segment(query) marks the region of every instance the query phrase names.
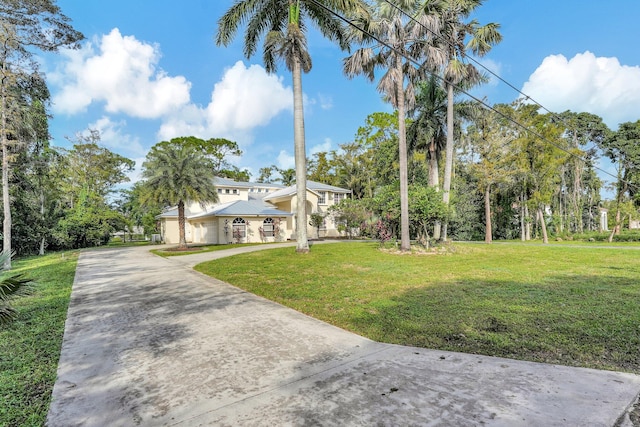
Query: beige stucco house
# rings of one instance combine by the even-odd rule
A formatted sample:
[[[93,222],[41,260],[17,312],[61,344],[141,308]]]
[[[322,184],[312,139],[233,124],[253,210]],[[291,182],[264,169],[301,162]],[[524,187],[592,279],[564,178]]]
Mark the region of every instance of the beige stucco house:
[[[195,244],[213,244],[267,242],[295,240],[295,217],[297,202],[296,189],[295,185],[287,187],[275,184],[239,182],[224,178],[217,178],[215,183],[220,201],[203,206],[198,203],[185,203],[186,226],[185,230],[187,242]],[[311,213],[326,213],[330,206],[349,196],[350,190],[311,181],[307,181],[307,220],[305,224],[309,238],[316,237],[316,230],[308,225]],[[178,216],[177,207],[173,207],[162,214],[158,216],[163,242],[170,244],[179,243]],[[321,237],[339,237],[337,226],[331,217],[325,217],[325,223],[321,229]]]

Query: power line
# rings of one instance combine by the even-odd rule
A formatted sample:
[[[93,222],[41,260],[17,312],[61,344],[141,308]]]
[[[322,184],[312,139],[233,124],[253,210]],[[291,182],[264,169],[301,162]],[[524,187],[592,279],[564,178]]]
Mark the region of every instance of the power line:
[[[592,165],[593,168],[617,180],[617,176],[589,162],[591,161],[566,149],[551,141],[539,133],[489,105],[479,98],[471,94],[460,86],[450,81],[436,73],[428,70],[424,70],[428,73],[456,89],[458,92],[466,95],[487,109],[492,111],[518,127],[538,138],[540,140],[566,153],[570,156]],[[423,67],[420,63],[414,59],[409,57],[402,52],[368,31],[362,28],[348,19],[325,6],[317,0],[310,0],[310,1],[352,27],[366,35],[418,67]],[[629,185],[638,188],[640,188],[631,182],[625,181]],[[385,0],[388,4],[389,0]],[[557,115],[555,113],[550,114]]]
[[[495,77],[521,95],[527,101],[531,101],[531,103],[542,109],[552,116],[557,121],[562,123],[566,129],[575,133],[579,132],[574,126],[569,124],[561,115],[556,112],[552,111],[534,99],[534,98],[518,89],[512,84],[491,70],[473,57],[468,55],[465,51],[459,52],[463,58],[467,58]],[[427,27],[394,3],[389,0],[382,0],[388,4],[437,38],[442,40],[451,47],[455,49],[457,48],[451,41]],[[593,167],[596,169],[616,179],[618,177],[598,167]],[[592,161],[591,159],[585,159],[575,155],[573,155],[588,163]],[[639,166],[632,163],[631,166],[638,168]],[[626,182],[634,187],[633,183]]]

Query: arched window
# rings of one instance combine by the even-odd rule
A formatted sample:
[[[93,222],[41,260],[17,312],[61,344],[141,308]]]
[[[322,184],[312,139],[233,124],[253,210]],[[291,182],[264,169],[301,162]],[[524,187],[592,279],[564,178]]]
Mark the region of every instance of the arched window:
[[[233,237],[235,239],[240,239],[246,237],[246,222],[244,219],[240,218],[235,218],[232,223],[232,227]]]
[[[263,222],[263,232],[265,237],[273,237],[274,235],[274,220],[271,218],[266,218]]]

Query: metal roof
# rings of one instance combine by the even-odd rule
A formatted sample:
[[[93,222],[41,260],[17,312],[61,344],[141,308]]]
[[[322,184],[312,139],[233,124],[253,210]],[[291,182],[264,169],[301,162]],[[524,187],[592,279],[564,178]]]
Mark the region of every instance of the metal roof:
[[[351,191],[346,189],[317,182],[313,181],[307,180],[307,190],[313,192],[317,194],[318,191],[329,191],[335,193],[349,194]],[[264,199],[267,200],[280,198],[285,197],[292,196],[296,194],[296,184],[290,186],[266,195]]]
[[[216,177],[214,183],[218,187],[225,187],[248,188],[275,188],[273,189],[283,188],[283,185],[279,184],[271,183],[264,183],[246,182],[236,181],[231,179],[220,177]]]
[[[261,201],[250,201],[238,200],[214,206],[213,208],[207,211],[188,216],[187,219],[194,219],[211,216],[267,216],[271,217],[292,216],[292,214],[278,209]]]

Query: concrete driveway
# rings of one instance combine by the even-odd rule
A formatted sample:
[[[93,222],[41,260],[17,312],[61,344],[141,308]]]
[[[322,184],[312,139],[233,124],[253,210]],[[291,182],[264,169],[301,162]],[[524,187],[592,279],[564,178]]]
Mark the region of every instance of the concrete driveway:
[[[640,377],[632,374],[567,367],[377,343],[329,325],[191,270],[192,262],[224,255],[220,252],[164,259],[153,255],[145,247],[84,251],[80,256],[68,314],[61,357],[48,418],[49,427],[96,426],[519,426],[632,426],[629,413],[640,392]]]

